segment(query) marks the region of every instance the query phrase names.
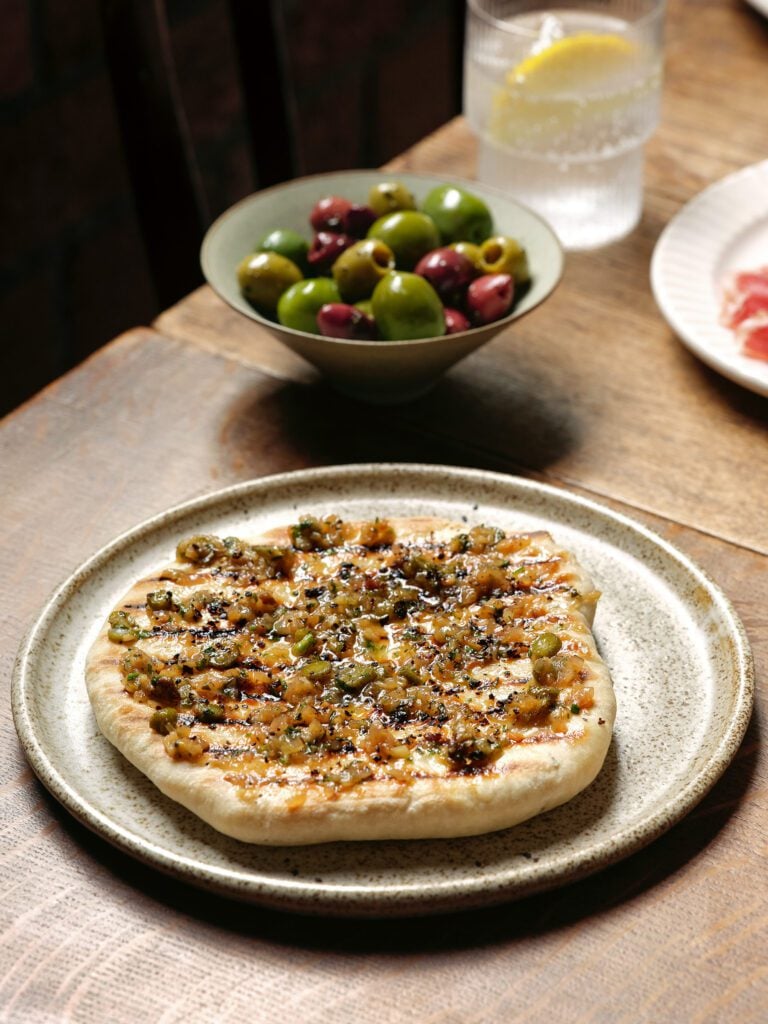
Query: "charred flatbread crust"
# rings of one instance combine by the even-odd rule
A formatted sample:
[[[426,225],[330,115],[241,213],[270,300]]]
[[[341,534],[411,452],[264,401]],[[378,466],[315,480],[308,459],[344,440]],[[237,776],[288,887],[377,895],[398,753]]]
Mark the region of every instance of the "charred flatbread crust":
[[[592,782],[604,762],[616,713],[610,676],[595,647],[591,626],[598,595],[587,573],[545,533],[508,536],[430,518],[343,524],[344,542],[312,548],[325,527],[277,530],[249,544],[231,541],[210,562],[181,560],[132,586],[101,631],[86,660],[87,689],[100,730],[157,788],[223,833],[246,842],[275,846],[334,841],[468,836],[505,828],[566,802]],[[211,599],[195,612],[191,599],[197,592]],[[343,599],[357,602],[339,619]],[[313,622],[311,638],[296,622]],[[272,557],[266,576],[259,559]]]

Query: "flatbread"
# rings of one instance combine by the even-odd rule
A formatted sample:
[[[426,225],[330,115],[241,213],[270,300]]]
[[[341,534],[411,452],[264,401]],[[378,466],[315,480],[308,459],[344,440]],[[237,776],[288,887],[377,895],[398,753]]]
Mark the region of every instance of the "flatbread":
[[[590,628],[598,595],[586,571],[545,532],[511,535],[487,526],[468,527],[428,517],[346,524],[332,515],[320,521],[308,515],[293,526],[250,541],[206,536],[180,541],[175,564],[134,584],[104,625],[87,658],[86,684],[101,732],[161,790],[221,832],[247,842],[274,845],[353,840],[459,837],[506,828],[567,801],[592,782],[604,762],[616,713],[610,674],[598,654]]]

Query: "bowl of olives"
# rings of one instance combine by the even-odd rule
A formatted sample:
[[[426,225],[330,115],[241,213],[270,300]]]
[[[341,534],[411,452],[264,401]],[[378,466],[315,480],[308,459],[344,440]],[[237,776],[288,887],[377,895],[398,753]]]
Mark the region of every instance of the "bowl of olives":
[[[391,178],[379,171],[358,170],[316,175],[263,190],[239,202],[217,219],[207,232],[201,251],[202,270],[210,286],[233,308],[260,325],[323,373],[339,392],[372,402],[386,404],[410,400],[426,393],[442,373],[547,299],[562,276],[563,252],[553,230],[537,214],[502,193],[473,182],[448,182],[434,175],[402,173]]]

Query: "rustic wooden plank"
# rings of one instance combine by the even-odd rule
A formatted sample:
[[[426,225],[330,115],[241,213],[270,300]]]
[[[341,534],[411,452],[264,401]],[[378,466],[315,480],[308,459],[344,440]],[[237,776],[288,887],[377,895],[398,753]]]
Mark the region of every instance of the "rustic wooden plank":
[[[434,921],[349,923],[286,916],[199,893],[123,856],[69,818],[33,779],[18,746],[4,699],[0,727],[3,770],[0,795],[5,841],[0,867],[3,972],[0,981],[0,1018],[11,1020],[133,1021],[138,1018],[179,1022],[190,1015],[225,1022],[258,1019],[355,1022],[376,1020],[385,1004],[389,1021],[757,1021],[764,1007],[765,829],[768,760],[755,720],[731,769],[689,818],[642,852],[594,877],[545,896]],[[380,409],[376,416],[355,418],[355,431],[338,432],[324,413],[323,394],[148,331],[135,331],[114,343],[9,418],[0,434],[0,477],[5,529],[0,545],[0,687],[6,694],[14,646],[54,585],[97,546],[145,516],[188,496],[267,472],[366,458],[416,459],[432,453],[442,461],[505,468],[499,460],[455,444],[432,442]],[[761,627],[768,594],[765,556],[610,501],[650,525],[696,558],[732,597],[754,641],[761,703],[767,697],[768,639]]]
[[[460,441],[545,478],[580,486],[768,553],[768,520],[759,514],[768,485],[767,461],[755,455],[765,448],[768,403],[706,368],[679,343],[662,318],[652,297],[648,276],[651,253],[661,231],[681,205],[708,184],[740,166],[765,157],[765,116],[756,96],[768,93],[767,29],[746,5],[708,0],[689,7],[678,1],[670,4],[667,72],[661,129],[649,144],[645,211],[640,227],[628,238],[599,252],[569,254],[563,284],[545,305],[452,370],[428,398],[396,410],[391,416],[435,438]],[[279,377],[307,383],[318,400],[325,387],[310,368],[253,323],[232,312],[205,287],[164,313],[156,323],[161,332],[213,351],[223,352]],[[459,177],[473,176],[476,144],[460,117],[388,165],[393,170],[429,171]]]

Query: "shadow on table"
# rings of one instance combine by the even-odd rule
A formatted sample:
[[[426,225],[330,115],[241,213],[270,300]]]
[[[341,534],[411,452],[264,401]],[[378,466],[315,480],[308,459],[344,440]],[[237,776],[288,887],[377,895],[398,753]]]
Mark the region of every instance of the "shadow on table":
[[[396,406],[373,406],[340,395],[324,382],[308,385],[278,384],[268,393],[252,397],[246,392],[230,409],[218,435],[224,458],[239,476],[263,475],[265,437],[272,436],[285,452],[286,460],[291,454],[306,466],[375,461],[428,462],[512,471],[542,472],[578,445],[577,425],[560,406],[537,396],[535,387],[529,392],[521,383],[508,380],[502,391],[482,375],[466,376],[456,373],[441,379],[431,393],[416,401]]]
[[[768,399],[732,381],[708,366],[684,347],[674,334],[670,334],[669,343],[678,345],[681,349],[679,357],[685,360],[687,373],[699,375],[703,387],[707,387],[712,403],[727,406],[732,418],[747,421],[756,426],[761,425],[764,429],[768,428]]]
[[[115,849],[80,825],[49,798],[54,812],[74,841],[116,879],[144,896],[206,925],[258,940],[310,950],[401,955],[409,953],[459,950],[527,939],[600,915],[664,882],[703,853],[738,808],[751,784],[759,749],[759,726],[755,714],[733,764],[700,805],[678,824],[639,852],[581,881],[518,900],[470,910],[421,917],[367,918],[335,918],[272,910],[196,888],[166,876]]]

